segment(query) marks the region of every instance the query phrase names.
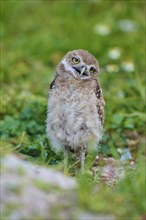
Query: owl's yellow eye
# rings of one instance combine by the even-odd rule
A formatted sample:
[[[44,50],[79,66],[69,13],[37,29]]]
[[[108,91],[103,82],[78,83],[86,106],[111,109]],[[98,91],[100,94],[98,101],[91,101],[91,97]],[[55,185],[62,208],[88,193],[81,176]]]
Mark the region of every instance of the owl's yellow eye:
[[[90,73],[94,73],[95,72],[95,68],[94,67],[90,67],[90,71],[89,69]]]
[[[80,62],[79,58],[73,57],[72,60],[74,64],[78,64]]]

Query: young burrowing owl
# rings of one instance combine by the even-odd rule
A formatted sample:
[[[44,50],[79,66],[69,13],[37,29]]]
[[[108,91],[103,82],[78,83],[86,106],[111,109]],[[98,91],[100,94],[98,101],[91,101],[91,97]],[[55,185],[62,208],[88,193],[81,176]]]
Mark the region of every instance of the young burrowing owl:
[[[104,100],[98,78],[99,69],[97,61],[93,55],[86,51],[79,49],[67,53],[58,65],[56,71],[55,77],[50,86],[47,117],[47,126],[46,130],[47,134],[51,141],[52,147],[53,150],[58,151],[64,148],[64,159],[65,167],[67,167],[68,155],[69,151],[79,152],[80,157],[80,161],[81,173],[84,169],[85,154],[87,150],[88,144],[91,141],[97,143],[101,140],[103,131],[104,111]]]

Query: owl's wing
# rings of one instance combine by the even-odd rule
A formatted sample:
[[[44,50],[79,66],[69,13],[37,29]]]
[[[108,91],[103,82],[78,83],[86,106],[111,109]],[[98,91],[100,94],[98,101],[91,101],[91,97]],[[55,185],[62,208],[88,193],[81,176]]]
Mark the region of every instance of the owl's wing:
[[[55,79],[51,82],[50,86],[50,90],[51,88],[52,90],[55,84]]]
[[[50,89],[53,89],[55,86],[57,80],[58,74],[56,73],[55,77],[51,83],[50,85]]]
[[[97,82],[95,92],[97,99],[97,104],[98,102],[97,106],[97,110],[99,115],[100,120],[103,126],[104,120],[104,109],[105,103],[101,87],[98,81]]]

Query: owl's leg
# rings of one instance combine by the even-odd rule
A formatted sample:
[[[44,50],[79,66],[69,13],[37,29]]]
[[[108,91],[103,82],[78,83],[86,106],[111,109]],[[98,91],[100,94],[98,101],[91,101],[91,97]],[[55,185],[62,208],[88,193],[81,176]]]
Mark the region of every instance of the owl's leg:
[[[69,154],[69,150],[68,146],[65,146],[64,149],[64,174],[67,174],[68,170],[68,162]]]
[[[81,147],[80,152],[80,169],[81,175],[84,171],[84,166],[85,160],[86,148],[85,147]]]

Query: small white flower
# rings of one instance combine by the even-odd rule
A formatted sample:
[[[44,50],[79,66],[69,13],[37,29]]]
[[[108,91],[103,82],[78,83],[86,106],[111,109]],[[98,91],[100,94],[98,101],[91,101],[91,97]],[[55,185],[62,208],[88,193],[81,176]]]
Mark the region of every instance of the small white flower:
[[[117,96],[120,98],[124,98],[125,97],[125,93],[124,92],[120,90],[120,91],[117,92]]]
[[[119,29],[124,32],[129,32],[134,30],[137,29],[137,25],[134,21],[130,20],[125,20],[127,19],[123,20],[120,20],[118,23]]]
[[[120,161],[129,160],[133,159],[132,158],[131,152],[130,152],[128,148],[125,148],[123,151],[123,152],[120,158]]]
[[[120,48],[115,48],[111,49],[108,53],[108,56],[113,59],[117,59],[120,58],[121,54],[121,52]]]
[[[110,34],[111,31],[109,26],[105,24],[99,24],[94,27],[94,32],[100,35],[101,35],[105,36]]]
[[[113,64],[110,64],[106,66],[106,70],[109,72],[118,72],[119,71],[119,67],[117,65]]]
[[[135,69],[134,64],[131,62],[126,62],[126,61],[122,63],[121,67],[124,71],[129,72],[133,72]]]

